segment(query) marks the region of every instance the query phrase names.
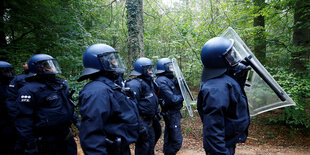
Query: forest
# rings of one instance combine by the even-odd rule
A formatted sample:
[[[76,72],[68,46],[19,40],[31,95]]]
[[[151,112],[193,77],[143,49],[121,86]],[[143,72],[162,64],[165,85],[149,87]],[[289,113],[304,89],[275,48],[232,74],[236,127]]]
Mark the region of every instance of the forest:
[[[220,35],[230,26],[234,29],[274,78],[295,102],[296,106],[283,108],[276,117],[272,118],[272,122],[285,125],[294,128],[310,128],[310,102],[310,82],[309,78],[310,64],[309,58],[310,54],[310,2],[306,0],[168,0],[26,0],[2,0],[0,10],[1,15],[0,30],[0,60],[8,61],[14,66],[17,74],[22,72],[22,63],[28,60],[33,54],[44,53],[53,56],[60,64],[62,72],[60,76],[68,81],[70,89],[77,90],[73,97],[77,99],[78,93],[87,82],[76,82],[83,69],[82,56],[87,47],[96,43],[105,43],[115,48],[120,54],[126,63],[128,74],[132,70],[134,61],[141,56],[150,58],[155,63],[159,58],[168,57],[177,59],[181,70],[191,90],[197,95],[201,80],[202,64],[200,60],[201,48],[207,40]]]

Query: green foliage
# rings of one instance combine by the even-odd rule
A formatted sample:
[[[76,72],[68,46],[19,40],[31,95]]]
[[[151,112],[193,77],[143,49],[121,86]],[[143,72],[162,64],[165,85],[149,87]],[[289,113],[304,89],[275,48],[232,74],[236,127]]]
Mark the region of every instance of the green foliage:
[[[200,78],[202,70],[202,64],[200,60],[200,51],[205,42],[211,38],[219,35],[229,26],[233,27],[240,36],[252,50],[254,46],[254,37],[257,33],[258,28],[253,27],[253,18],[261,15],[265,15],[265,32],[267,45],[266,64],[264,64],[279,83],[298,105],[294,107],[287,108],[277,121],[281,121],[293,126],[302,126],[309,127],[309,92],[310,80],[306,77],[296,77],[289,68],[293,53],[302,49],[293,46],[292,38],[294,23],[294,14],[293,10],[296,0],[269,0],[261,11],[257,12],[251,0],[235,1],[227,1],[221,0],[215,1],[205,0],[177,1],[170,6],[163,0],[143,0],[144,18],[144,56],[151,58],[154,62],[163,57],[176,58],[184,76],[191,89],[196,91],[200,84]],[[127,48],[130,43],[127,37],[130,26],[127,22],[126,12],[135,10],[126,10],[126,1],[78,0],[69,0],[65,1],[59,0],[18,0],[12,1],[6,0],[2,23],[5,27],[0,27],[0,31],[5,33],[6,45],[0,49],[0,59],[5,59],[14,65],[18,74],[22,71],[21,67],[22,62],[27,61],[31,55],[38,53],[50,54],[58,60],[63,72],[61,76],[68,81],[71,89],[78,90],[73,96],[76,100],[80,89],[85,85],[86,81],[79,83],[75,81],[81,73],[83,68],[82,61],[82,54],[89,45],[96,43],[106,43],[115,48],[127,62],[131,56]],[[130,69],[133,64],[126,63]],[[308,73],[310,64],[308,60]],[[303,50],[310,47],[303,47]]]
[[[282,87],[295,102],[296,103],[296,107],[289,107],[285,108],[285,112],[279,116],[279,121],[289,125],[292,127],[304,127],[309,128],[310,126],[310,116],[309,112],[310,108],[310,82],[309,77],[301,78],[303,77],[297,77],[292,73],[288,72],[287,70],[283,68],[278,67],[276,68],[269,68],[269,69],[274,76],[274,77]]]

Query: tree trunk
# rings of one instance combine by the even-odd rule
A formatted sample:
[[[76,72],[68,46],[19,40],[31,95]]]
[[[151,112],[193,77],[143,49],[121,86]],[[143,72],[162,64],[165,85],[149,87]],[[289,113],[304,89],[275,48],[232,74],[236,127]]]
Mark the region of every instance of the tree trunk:
[[[254,0],[254,4],[257,9],[257,13],[260,15],[254,18],[254,26],[257,30],[255,35],[254,36],[254,51],[255,55],[262,64],[265,64],[266,62],[266,44],[265,27],[265,21],[264,16],[259,13],[264,7],[265,5],[265,0]]]
[[[133,66],[133,64],[137,58],[142,57],[144,54],[144,50],[143,33],[144,29],[143,22],[143,0],[128,0],[126,1],[127,13],[127,19],[128,37],[129,35],[128,42],[128,66]]]
[[[0,24],[0,59],[3,60],[8,61],[6,60],[7,58],[7,53],[5,49],[7,45],[5,32],[4,29],[5,20],[4,22],[5,6],[5,1],[1,1],[0,4],[0,17],[1,15]]]
[[[293,52],[291,56],[292,56],[291,63],[291,67],[297,74],[297,76],[309,76],[309,74],[307,71],[307,63],[309,63],[309,58],[310,52],[309,48],[310,44],[310,30],[309,26],[310,22],[310,6],[308,0],[298,0],[295,5],[294,16],[294,23],[293,42],[294,46],[296,46],[298,50]]]

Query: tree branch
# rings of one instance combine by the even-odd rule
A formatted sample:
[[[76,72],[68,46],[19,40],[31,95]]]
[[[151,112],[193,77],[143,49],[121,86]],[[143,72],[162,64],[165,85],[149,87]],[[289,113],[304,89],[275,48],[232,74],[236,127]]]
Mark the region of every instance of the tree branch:
[[[156,19],[158,17],[156,17],[145,12],[144,13],[144,14],[152,17]]]
[[[113,0],[110,4],[99,7],[91,9],[94,10],[96,10],[105,8],[111,6],[112,8],[112,4],[118,0]]]
[[[34,28],[30,30],[29,31],[24,33],[16,39],[12,40],[11,44],[12,43],[13,44],[24,38],[24,37],[35,30],[35,28]]]

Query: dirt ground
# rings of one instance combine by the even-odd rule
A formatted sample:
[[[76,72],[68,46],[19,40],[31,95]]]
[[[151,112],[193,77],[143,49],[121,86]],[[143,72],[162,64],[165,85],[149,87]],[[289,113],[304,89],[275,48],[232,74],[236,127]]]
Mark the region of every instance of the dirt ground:
[[[270,120],[275,120],[271,118],[277,117],[282,110],[277,110],[279,111],[268,112],[257,116],[251,119],[251,124],[249,128],[249,135],[246,143],[238,144],[236,148],[236,155],[310,155],[310,133],[309,129],[292,129],[284,125],[272,123]],[[181,150],[176,155],[204,155],[205,153],[203,149],[202,138],[202,124],[199,117],[197,112],[194,117],[190,117],[184,112],[184,117],[182,120],[182,128],[183,142]],[[155,155],[163,155],[162,151],[163,141],[163,134],[160,139],[157,143],[155,149]],[[134,152],[134,145],[131,145],[132,155]],[[79,155],[84,155],[79,147]],[[164,121],[161,122],[163,129],[164,127]]]
[[[236,155],[310,155],[310,133],[309,129],[292,129],[284,125],[272,123],[270,120],[275,120],[272,118],[278,117],[282,110],[277,110],[279,111],[268,112],[257,116],[251,119],[251,123],[249,129],[249,135],[246,143],[238,144],[236,148]],[[202,124],[198,115],[197,114],[192,118],[187,116],[186,115],[182,121],[183,143],[181,150],[176,154],[181,155],[204,155],[205,153],[203,149],[202,138]],[[163,141],[162,136],[156,146],[156,154],[163,155],[162,151]],[[163,121],[162,123],[163,127],[164,125]]]
[[[236,150],[236,155],[309,155],[310,151],[309,147],[295,146],[283,147],[285,146],[276,146],[268,144],[260,144],[256,145],[248,144],[247,142],[243,144],[238,144]],[[184,143],[181,149],[177,154],[178,155],[205,155],[205,153],[202,147],[202,142],[198,142],[197,145],[189,147],[184,147]],[[156,146],[157,149],[155,154],[159,155],[163,155],[162,151],[161,143]],[[185,143],[192,140],[185,138],[184,140]]]

